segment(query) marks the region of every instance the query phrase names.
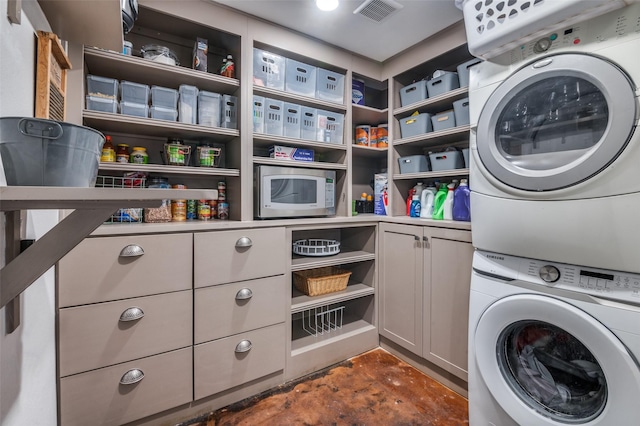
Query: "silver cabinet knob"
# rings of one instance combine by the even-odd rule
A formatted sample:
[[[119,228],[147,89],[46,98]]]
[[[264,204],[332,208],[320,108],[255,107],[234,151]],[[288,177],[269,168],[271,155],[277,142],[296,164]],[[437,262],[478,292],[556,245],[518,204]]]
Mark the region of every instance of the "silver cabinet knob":
[[[235,246],[239,248],[250,247],[251,247],[253,243],[251,239],[248,237],[242,237],[238,239]]]
[[[240,290],[239,290],[236,295],[235,298],[237,300],[246,300],[251,298],[253,294],[252,295],[252,291],[248,288],[244,288]]]
[[[556,266],[550,265],[543,265],[539,271],[539,275],[544,282],[549,283],[553,283],[559,280],[560,276],[560,272]]]
[[[417,241],[420,241],[420,237],[416,235],[414,235],[414,239]]]
[[[119,383],[123,385],[131,385],[140,382],[145,376],[142,370],[138,369],[131,369],[124,374],[121,378]]]
[[[131,307],[122,312],[120,316],[119,321],[123,322],[134,321],[140,319],[144,317],[144,313],[142,309],[138,307]]]
[[[131,244],[126,246],[122,249],[120,253],[120,257],[138,257],[144,255],[144,251],[142,247],[136,244]]]
[[[237,344],[235,350],[236,353],[241,353],[248,352],[252,347],[252,343],[248,340],[243,340]]]

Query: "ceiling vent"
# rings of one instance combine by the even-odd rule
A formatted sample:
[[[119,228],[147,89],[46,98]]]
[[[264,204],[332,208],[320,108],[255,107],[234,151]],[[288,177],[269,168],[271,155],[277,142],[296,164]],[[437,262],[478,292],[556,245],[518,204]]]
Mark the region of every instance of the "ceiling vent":
[[[393,0],[366,0],[352,13],[363,16],[375,22],[381,22],[402,8],[404,6]]]

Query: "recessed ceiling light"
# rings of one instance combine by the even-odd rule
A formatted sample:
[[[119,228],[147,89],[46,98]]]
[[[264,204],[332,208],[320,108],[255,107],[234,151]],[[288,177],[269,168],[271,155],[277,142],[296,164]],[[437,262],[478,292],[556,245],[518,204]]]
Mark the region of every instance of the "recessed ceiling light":
[[[316,4],[319,9],[325,11],[330,11],[336,9],[338,6],[338,0],[316,0]]]

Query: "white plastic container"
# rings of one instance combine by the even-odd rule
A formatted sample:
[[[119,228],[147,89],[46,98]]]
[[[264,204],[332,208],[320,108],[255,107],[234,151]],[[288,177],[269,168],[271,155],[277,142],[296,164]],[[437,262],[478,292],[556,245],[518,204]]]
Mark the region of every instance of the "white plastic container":
[[[336,113],[319,109],[317,112],[317,140],[319,141],[337,144],[342,144],[343,140],[344,114]]]
[[[316,88],[316,67],[292,59],[286,58],[285,87],[285,91],[305,96],[314,97]]]
[[[420,218],[427,218],[431,219],[433,215],[434,197],[435,199],[436,187],[431,186],[422,190],[420,199],[421,203]]]
[[[345,76],[341,74],[321,68],[317,68],[316,98],[336,103],[343,104],[344,100],[344,84]]]
[[[301,139],[315,141],[317,136],[317,110],[314,108],[302,106],[301,109]]]
[[[134,104],[145,104],[145,105],[149,103],[150,89],[148,85],[123,80],[120,83],[120,97],[121,101]]]
[[[224,94],[221,98],[221,127],[229,129],[237,129],[237,97],[230,95]]]
[[[149,115],[149,109],[148,105],[144,104],[133,103],[124,101],[119,103],[120,114],[127,115],[147,118]]]
[[[284,102],[282,101],[267,98],[265,101],[265,134],[280,136],[283,136],[284,120]]]
[[[181,123],[192,124],[197,124],[198,115],[197,112],[198,97],[199,91],[197,87],[188,85],[180,85],[179,90],[178,113],[178,119]]]
[[[150,92],[151,90],[151,100],[152,106],[160,107],[170,109],[176,109],[177,105],[178,97],[178,91],[174,89],[158,86],[152,86]]]
[[[265,98],[261,96],[253,96],[253,133],[265,133]]]
[[[201,125],[211,127],[220,127],[221,107],[221,95],[215,92],[201,91],[198,94],[198,124]]]
[[[279,90],[284,90],[285,86],[285,58],[279,55],[275,54],[256,48],[254,48],[253,55],[253,82],[255,86],[259,86],[271,88]]]
[[[284,106],[283,134],[286,137],[297,138],[298,140],[301,136],[301,106],[293,103],[285,103]]]

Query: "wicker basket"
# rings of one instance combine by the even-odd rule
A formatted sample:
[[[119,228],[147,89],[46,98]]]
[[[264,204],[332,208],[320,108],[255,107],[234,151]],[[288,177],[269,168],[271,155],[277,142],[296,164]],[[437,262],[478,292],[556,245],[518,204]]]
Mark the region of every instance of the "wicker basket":
[[[294,272],[294,284],[297,289],[307,295],[314,296],[340,291],[346,289],[351,272],[337,267],[324,267],[315,269]]]

